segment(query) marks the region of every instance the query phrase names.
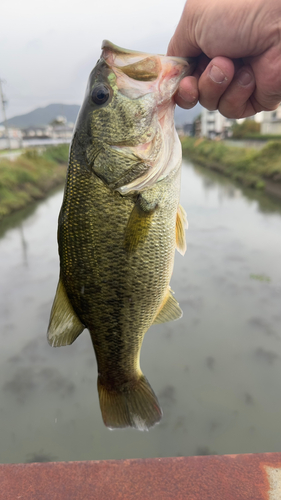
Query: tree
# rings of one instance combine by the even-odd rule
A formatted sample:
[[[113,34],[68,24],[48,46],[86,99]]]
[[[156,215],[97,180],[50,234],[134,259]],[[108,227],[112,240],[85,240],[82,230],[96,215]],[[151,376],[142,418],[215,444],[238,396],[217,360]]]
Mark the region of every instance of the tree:
[[[260,133],[260,123],[257,122],[251,119],[246,119],[241,123],[237,123],[237,122],[233,124],[232,129],[233,134],[232,137],[235,138],[239,139],[243,138]]]

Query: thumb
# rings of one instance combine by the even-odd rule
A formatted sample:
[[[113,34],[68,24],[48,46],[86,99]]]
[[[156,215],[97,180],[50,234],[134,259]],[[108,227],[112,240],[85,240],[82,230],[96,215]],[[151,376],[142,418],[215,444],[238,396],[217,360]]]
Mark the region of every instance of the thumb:
[[[193,17],[189,11],[188,13],[188,8],[190,4],[187,2],[186,4],[179,22],[174,34],[169,43],[167,53],[168,56],[189,57],[196,57],[200,55],[202,51],[197,44],[192,34],[193,30],[191,25],[195,21]]]
[[[182,33],[180,22],[174,34],[169,43],[167,51],[167,56],[188,57],[195,57],[199,56],[202,52],[198,46],[195,46],[189,38],[187,33]]]

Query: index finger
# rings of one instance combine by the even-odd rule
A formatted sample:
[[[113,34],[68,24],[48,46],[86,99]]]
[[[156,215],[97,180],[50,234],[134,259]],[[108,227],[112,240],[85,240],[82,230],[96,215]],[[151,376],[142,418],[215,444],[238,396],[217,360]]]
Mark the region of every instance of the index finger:
[[[192,75],[187,77],[183,78],[180,83],[179,88],[175,97],[175,101],[177,105],[185,109],[189,109],[195,106],[199,98],[198,81],[201,75],[210,61],[210,59],[203,54],[197,58],[197,65]]]

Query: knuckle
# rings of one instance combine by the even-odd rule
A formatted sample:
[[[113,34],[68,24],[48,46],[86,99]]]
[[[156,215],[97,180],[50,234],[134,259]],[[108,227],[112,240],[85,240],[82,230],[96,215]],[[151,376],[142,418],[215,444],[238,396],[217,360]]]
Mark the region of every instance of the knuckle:
[[[224,117],[229,118],[238,119],[243,117],[244,109],[244,107],[242,108],[233,107],[229,106],[228,107],[219,105],[218,110],[219,108],[219,111]]]
[[[227,118],[231,118],[238,119],[244,117],[244,115],[248,100],[248,98],[242,101],[237,98],[237,95],[224,95],[220,100],[218,108],[221,114]]]
[[[205,108],[210,111],[214,111],[214,110],[218,109],[218,103],[216,102],[210,102],[204,99],[200,98],[199,101],[200,104]]]

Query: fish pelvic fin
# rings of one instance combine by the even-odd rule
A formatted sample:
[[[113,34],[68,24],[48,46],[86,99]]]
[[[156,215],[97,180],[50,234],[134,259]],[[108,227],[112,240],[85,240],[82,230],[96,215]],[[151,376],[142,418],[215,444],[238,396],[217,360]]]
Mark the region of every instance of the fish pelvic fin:
[[[62,282],[60,278],[58,285],[51,312],[47,335],[48,341],[51,346],[56,347],[68,345],[72,344],[84,329],[84,325],[80,321],[73,309],[71,305]]]
[[[187,229],[188,225],[187,219],[185,211],[181,205],[178,206],[176,221],[176,247],[180,254],[183,255],[185,254],[186,248],[185,229]]]
[[[147,430],[161,420],[162,416],[162,411],[159,405],[157,398],[145,376],[141,374],[137,381],[121,386],[120,389],[116,388],[112,389],[103,384],[100,377],[98,379],[98,388],[101,412],[104,423],[108,428],[113,429],[119,428],[132,427],[142,431]]]
[[[171,289],[169,286],[168,291],[168,293],[167,293],[159,311],[153,322],[153,324],[159,324],[179,319],[181,318],[183,314],[178,302],[177,301],[174,297]]]

